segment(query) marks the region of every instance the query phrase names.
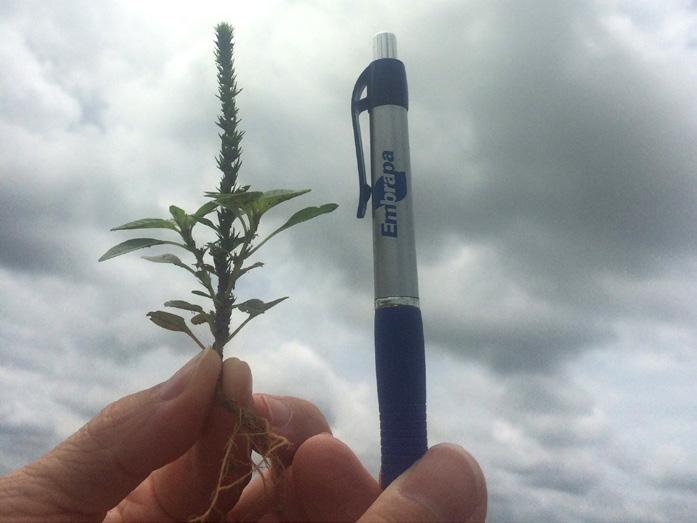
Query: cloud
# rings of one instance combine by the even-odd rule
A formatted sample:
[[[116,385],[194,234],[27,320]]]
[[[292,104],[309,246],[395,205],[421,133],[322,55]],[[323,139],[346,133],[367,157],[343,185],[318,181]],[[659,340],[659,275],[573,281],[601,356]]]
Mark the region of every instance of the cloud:
[[[348,104],[352,83],[370,58],[370,34],[386,28],[396,31],[410,80],[410,126],[421,294],[429,360],[430,441],[461,441],[482,461],[489,482],[491,521],[688,521],[693,494],[694,424],[692,420],[695,277],[695,140],[694,7],[682,2],[609,3],[535,2],[416,2],[399,15],[386,3],[276,2],[250,8],[216,2],[192,11],[161,4],[4,2],[0,7],[4,44],[0,57],[0,193],[0,382],[5,400],[0,411],[1,469],[12,468],[44,451],[113,399],[168,377],[194,350],[184,337],[156,329],[143,315],[171,298],[187,299],[193,286],[176,268],[151,265],[133,255],[98,265],[96,260],[108,247],[130,236],[107,229],[140,217],[165,216],[171,203],[193,210],[216,181],[215,75],[212,60],[212,25],[225,18],[236,25],[240,109],[244,131],[242,180],[262,188],[314,188],[312,193],[269,216],[266,231],[302,206],[338,201],[339,211],[276,237],[259,255],[265,269],[240,283],[239,296],[272,299],[290,294],[291,299],[255,321],[228,349],[251,362],[258,390],[307,397],[322,407],[338,436],[348,441],[375,474],[379,463],[372,349],[372,262],[370,225],[355,219],[356,177]]]
[[[640,278],[695,254],[695,247],[690,231],[694,218],[694,152],[688,137],[694,135],[694,101],[685,94],[683,81],[693,81],[663,65],[658,75],[650,58],[638,54],[601,23],[606,13],[557,2],[535,10],[495,4],[468,24],[477,37],[466,30],[450,36],[452,49],[467,49],[456,71],[451,72],[452,89],[442,95],[436,114],[453,111],[463,119],[452,134],[446,129],[424,136],[427,146],[435,140],[448,145],[443,154],[447,161],[418,165],[425,174],[417,187],[421,210],[421,235],[432,245],[453,235],[492,248],[508,273],[518,281],[532,280],[559,303],[598,293],[598,277],[609,273]],[[445,61],[434,60],[422,78],[440,77]],[[455,183],[466,191],[450,190]]]
[[[501,265],[499,256],[489,248],[463,246],[454,242],[449,245],[448,256],[423,269],[424,307],[428,339],[443,347],[482,360],[503,372],[547,372],[575,355],[593,341],[605,338],[612,333],[604,320],[577,306],[558,303],[534,288],[534,283],[511,277]]]
[[[55,444],[59,439],[56,433],[49,427],[34,427],[30,425],[12,425],[3,423],[0,427],[0,449],[0,473],[6,473],[36,458],[36,449],[44,449],[49,448]]]
[[[691,463],[688,455],[683,449],[673,446],[668,446],[657,449],[651,463],[647,463],[647,471],[654,480],[655,484],[658,488],[666,488],[681,493],[688,493],[694,495],[697,491],[697,471]]]

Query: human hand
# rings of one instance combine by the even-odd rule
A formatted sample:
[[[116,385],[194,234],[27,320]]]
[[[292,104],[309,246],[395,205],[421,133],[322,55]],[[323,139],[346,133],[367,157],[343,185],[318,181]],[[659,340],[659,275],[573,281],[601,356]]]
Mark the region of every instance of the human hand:
[[[225,445],[237,422],[234,415],[223,408],[216,399],[215,390],[221,367],[220,358],[211,349],[201,352],[164,383],[121,399],[109,405],[77,432],[46,455],[0,479],[0,521],[123,521],[181,521],[204,512],[216,485]],[[284,429],[284,434],[294,446],[313,435],[329,430],[326,420],[311,403],[296,399],[289,399],[279,405],[290,408],[295,418]],[[234,357],[222,363],[223,395],[242,407],[253,408],[251,374],[248,365]],[[240,484],[239,488],[226,492],[216,508],[224,513],[234,505],[244,485]],[[236,459],[249,460],[248,447],[241,441]],[[273,399],[259,396],[257,402],[270,413],[267,403],[273,404]]]
[[[167,521],[184,520],[205,510],[215,485],[226,442],[236,423],[235,417],[214,402],[216,382],[222,366],[216,353],[206,350],[193,359],[165,383],[124,398],[108,406],[80,430],[37,461],[0,478],[0,520],[9,521]],[[436,494],[436,507],[461,509],[459,521],[465,520],[470,506],[483,518],[487,507],[484,480],[475,462],[455,447],[436,447],[383,493],[350,450],[329,435],[317,436],[330,430],[318,409],[304,400],[252,394],[249,366],[233,357],[222,364],[225,396],[269,419],[274,432],[287,438],[293,449],[283,457],[288,466],[276,488],[285,488],[284,509],[279,512],[277,500],[257,480],[242,493],[243,485],[224,493],[217,507],[221,514],[233,507],[231,518],[354,520],[364,512],[367,519],[423,520],[423,505],[409,494],[410,483],[421,494],[423,480],[438,490],[442,477],[449,477],[446,490]],[[471,505],[458,507],[459,499],[468,497],[460,488],[473,492]],[[248,459],[248,449],[240,444],[237,459]],[[432,467],[447,467],[431,478]],[[450,474],[454,458],[456,472]]]
[[[485,521],[487,509],[487,490],[483,473],[473,457],[457,445],[443,444],[434,446],[413,466],[382,491],[375,480],[361,464],[356,456],[345,444],[325,433],[308,438],[296,451],[291,466],[284,471],[281,481],[275,484],[258,477],[245,489],[239,501],[228,515],[228,521],[258,521],[269,522],[292,521],[324,522],[333,521],[357,521],[361,523],[444,522],[481,523]]]

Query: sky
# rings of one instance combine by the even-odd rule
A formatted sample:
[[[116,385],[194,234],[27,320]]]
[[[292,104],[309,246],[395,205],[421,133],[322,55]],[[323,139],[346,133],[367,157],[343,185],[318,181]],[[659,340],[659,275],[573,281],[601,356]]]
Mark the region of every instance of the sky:
[[[357,178],[349,106],[354,81],[372,58],[371,38],[377,31],[394,31],[409,80],[409,123],[419,279],[427,352],[429,442],[459,442],[479,460],[488,480],[490,522],[689,522],[697,510],[697,132],[697,3],[677,0],[532,0],[521,2],[485,0],[357,1],[180,2],[3,0],[0,4],[0,365],[0,474],[40,456],[114,399],[164,380],[198,350],[187,337],[154,327],[144,315],[170,299],[188,299],[194,283],[178,268],[147,263],[136,253],[97,264],[105,249],[134,235],[108,229],[141,217],[167,217],[170,203],[194,211],[216,185],[217,112],[212,28],[223,20],[235,26],[238,102],[244,133],[241,181],[261,190],[312,188],[312,192],[268,214],[267,231],[304,206],[336,201],[339,210],[277,236],[258,255],[266,265],[240,282],[239,297],[269,300],[288,295],[292,298],[252,322],[226,350],[251,364],[257,391],[305,397],[323,409],[336,436],[348,443],[374,475],[379,467],[377,404],[374,380],[372,248],[370,222],[356,220]]]

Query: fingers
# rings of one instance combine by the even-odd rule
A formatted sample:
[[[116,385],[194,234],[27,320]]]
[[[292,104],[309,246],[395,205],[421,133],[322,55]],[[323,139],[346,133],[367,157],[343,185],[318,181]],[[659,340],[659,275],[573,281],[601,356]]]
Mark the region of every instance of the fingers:
[[[220,359],[213,351],[207,350],[200,353],[166,382],[150,389],[126,397],[108,406],[80,430],[48,454],[7,478],[9,485],[3,484],[0,490],[0,498],[8,495],[18,501],[10,505],[20,513],[33,514],[52,509],[51,514],[59,513],[70,519],[103,519],[105,511],[114,506],[154,470],[175,459],[187,450],[198,438],[213,401],[216,380],[220,369]],[[21,512],[21,500],[31,505],[28,512]],[[0,500],[0,507],[7,505]]]
[[[391,484],[379,497],[359,521],[364,522],[406,522],[410,521],[431,522],[461,521],[471,523],[485,522],[487,500],[486,485],[482,471],[474,458],[460,447],[452,444],[442,444],[433,447],[415,464]]]
[[[319,409],[309,402],[301,399],[290,397],[255,394],[254,399],[255,409],[257,414],[267,419],[273,432],[288,439],[290,447],[283,450],[281,458],[285,466],[289,467],[296,452],[306,440],[318,434],[331,432],[329,426]],[[244,518],[254,520],[267,512],[268,508],[277,501],[276,485],[268,479],[268,473],[252,482],[244,491],[239,501],[229,516],[236,519]],[[287,468],[285,472],[289,474],[291,469]]]
[[[284,521],[356,521],[368,508],[381,492],[377,482],[363,466],[351,450],[343,443],[328,434],[320,434],[310,438],[300,445],[294,457],[292,465],[286,469],[280,480],[274,484],[268,479],[264,482],[259,478],[249,485],[238,504],[227,517],[231,521],[279,520]]]
[[[299,506],[298,510],[307,521],[356,521],[366,511],[379,495],[381,491],[377,482],[363,466],[348,446],[329,435],[323,434],[309,439],[298,449],[293,462],[293,482],[291,495]]]
[[[484,522],[487,508],[487,494],[485,481],[481,470],[474,458],[458,446],[447,444],[438,445],[429,450],[423,458],[381,493],[378,484],[363,467],[350,449],[329,435],[318,435],[304,442],[296,453],[292,464],[277,487],[281,492],[281,497],[264,496],[259,481],[252,483],[244,493],[240,502],[229,515],[229,521],[284,520],[320,521],[403,522],[440,522],[459,521],[473,523]]]
[[[291,446],[281,450],[279,456],[286,466],[290,465],[296,450],[304,441],[313,436],[322,433],[332,433],[327,421],[319,409],[311,402],[294,397],[263,394],[254,394],[254,411],[260,416],[268,420],[274,433],[287,439]]]
[[[205,511],[216,488],[225,452],[225,447],[238,422],[237,416],[216,402],[206,423],[202,436],[187,453],[172,463],[156,471],[153,475],[153,488],[160,505],[169,516],[176,520],[184,520]],[[230,358],[223,363],[223,394],[226,399],[231,400],[238,406],[244,408],[252,408],[252,376],[249,366],[244,362],[236,358]],[[233,470],[234,477],[228,474],[223,480],[224,485],[245,476],[251,470],[248,443],[244,438],[235,438],[235,445],[229,458],[238,465]],[[235,504],[248,479],[234,488],[221,493],[215,508],[222,514]]]

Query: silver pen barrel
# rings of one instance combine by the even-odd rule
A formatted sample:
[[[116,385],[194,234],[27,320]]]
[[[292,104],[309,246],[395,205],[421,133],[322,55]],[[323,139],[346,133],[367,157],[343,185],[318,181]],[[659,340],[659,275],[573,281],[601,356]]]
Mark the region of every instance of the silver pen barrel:
[[[412,187],[407,116],[407,109],[398,105],[382,105],[373,109],[370,116],[371,156],[371,173],[373,192],[373,229],[375,300],[376,308],[397,305],[407,305],[418,306],[418,287],[414,232],[414,223],[411,193]]]

